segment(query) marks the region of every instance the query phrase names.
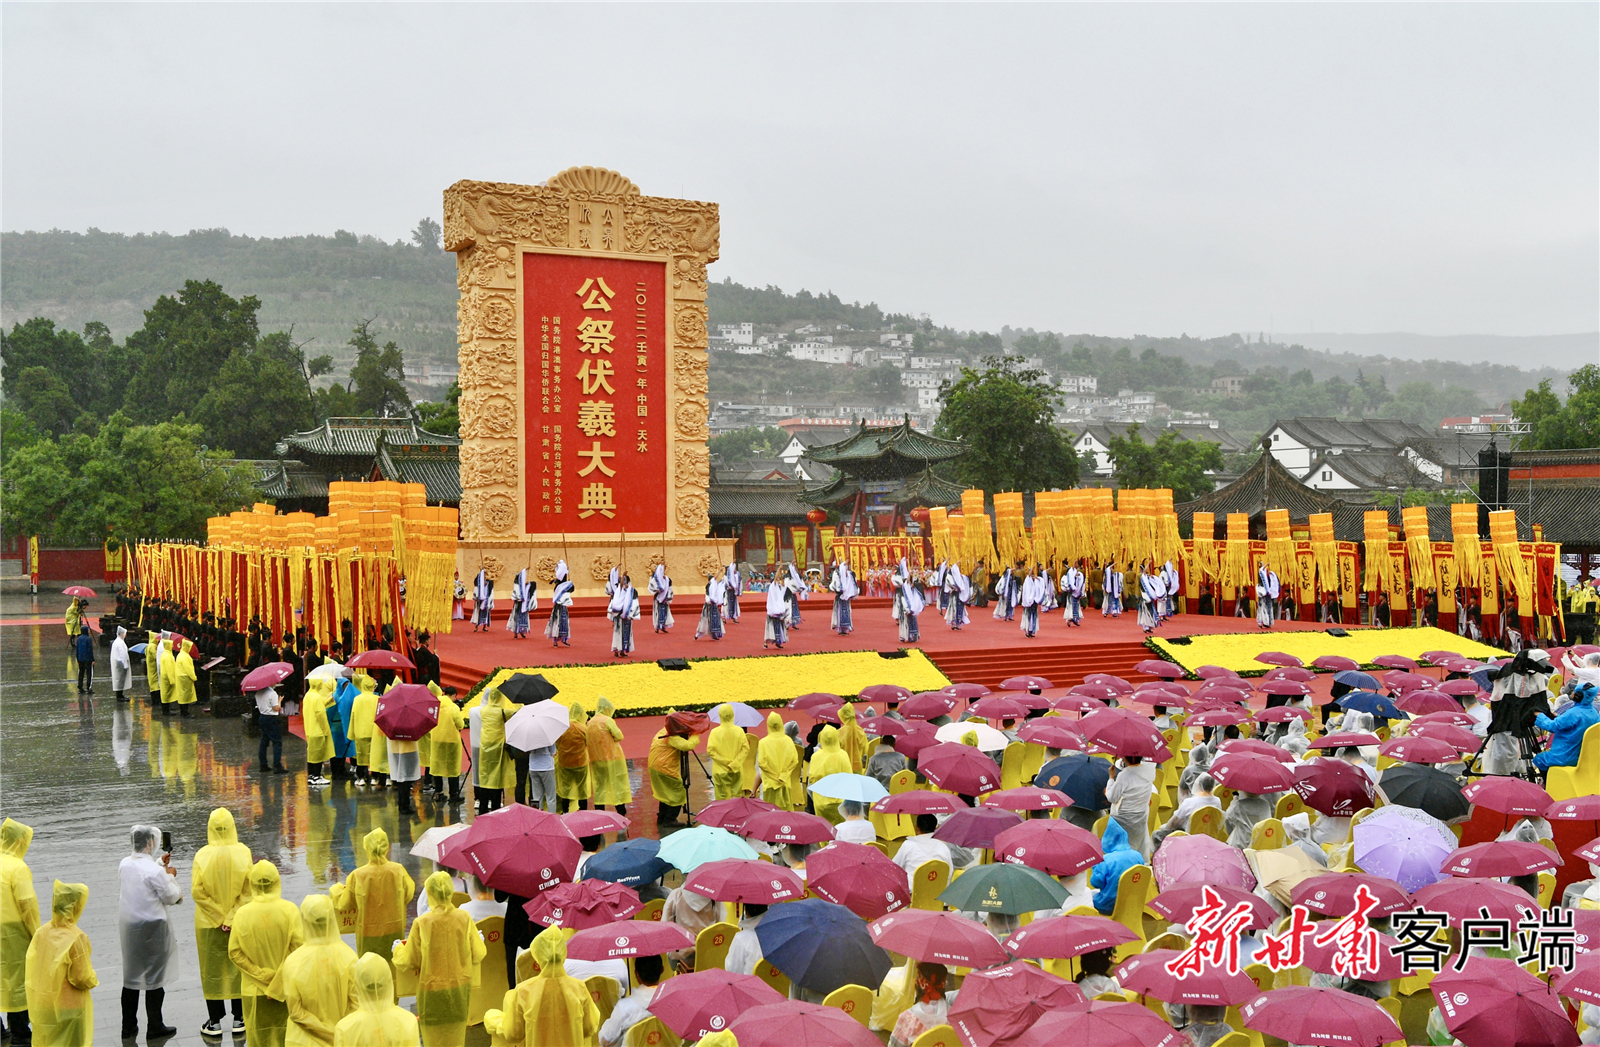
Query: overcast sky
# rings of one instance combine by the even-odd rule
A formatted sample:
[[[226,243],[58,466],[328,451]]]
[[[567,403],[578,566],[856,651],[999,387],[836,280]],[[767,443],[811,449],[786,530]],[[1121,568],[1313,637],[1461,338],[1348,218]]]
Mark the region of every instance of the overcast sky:
[[[264,237],[350,229],[394,240],[440,208],[440,190],[460,177],[535,183],[568,166],[588,163],[621,170],[647,193],[720,202],[723,252],[713,278],[834,292],[966,328],[1027,326],[1077,332],[1214,335],[1243,330],[1538,334],[1600,328],[1600,8],[1592,4],[896,6],[126,5],[4,5],[0,228],[178,232],[212,226]]]

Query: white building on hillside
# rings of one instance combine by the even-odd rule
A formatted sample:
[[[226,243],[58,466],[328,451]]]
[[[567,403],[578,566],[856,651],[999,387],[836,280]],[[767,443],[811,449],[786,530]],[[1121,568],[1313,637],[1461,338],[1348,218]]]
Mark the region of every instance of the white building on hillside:
[[[733,345],[751,346],[755,339],[753,323],[747,323],[717,325],[717,333],[712,337],[717,341]]]
[[[836,346],[823,341],[807,341],[789,345],[790,356],[797,360],[805,360],[833,364],[849,364],[852,359],[852,348],[845,345]]]

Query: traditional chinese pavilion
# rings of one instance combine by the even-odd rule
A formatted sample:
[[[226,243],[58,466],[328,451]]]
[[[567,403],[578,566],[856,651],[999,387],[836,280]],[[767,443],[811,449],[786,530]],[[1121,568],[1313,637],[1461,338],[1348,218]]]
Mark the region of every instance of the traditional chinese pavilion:
[[[803,458],[832,467],[836,472],[828,482],[804,490],[799,499],[808,504],[838,510],[840,517],[839,534],[862,534],[866,517],[888,515],[888,523],[879,527],[880,534],[897,532],[911,508],[959,504],[963,487],[936,474],[933,467],[957,459],[967,451],[964,445],[916,431],[907,415],[900,425],[868,427],[863,421],[853,433],[838,442],[813,446],[806,450]]]

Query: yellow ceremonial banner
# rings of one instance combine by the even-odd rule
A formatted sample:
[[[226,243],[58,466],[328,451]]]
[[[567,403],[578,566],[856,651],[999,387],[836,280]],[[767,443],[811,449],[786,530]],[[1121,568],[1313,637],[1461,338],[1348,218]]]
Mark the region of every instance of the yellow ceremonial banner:
[[[1192,518],[1192,539],[1187,548],[1192,569],[1190,573],[1192,585],[1198,584],[1198,575],[1214,581],[1219,575],[1220,567],[1215,540],[1215,517],[1213,513],[1195,512]],[[1197,597],[1197,593],[1190,593],[1191,598]]]
[[[1269,508],[1265,515],[1267,538],[1265,545],[1265,557],[1267,565],[1284,580],[1292,579],[1295,573],[1293,541],[1290,532],[1289,514],[1287,510]]]
[[[1369,593],[1388,591],[1391,562],[1388,556],[1388,515],[1384,510],[1364,511],[1363,518],[1365,565],[1364,589]]]
[[[1337,542],[1338,584],[1341,608],[1354,609],[1358,607],[1359,576],[1357,544],[1353,542],[1341,542]]]
[[[32,584],[38,585],[40,570],[40,545],[38,536],[30,536],[28,540],[27,557],[27,568]]]
[[[1318,584],[1322,591],[1339,591],[1338,553],[1331,513],[1310,514],[1308,522],[1310,543],[1318,575]]]
[[[1392,541],[1388,543],[1389,573],[1389,590],[1391,611],[1405,610],[1409,605],[1407,594],[1410,587],[1408,581],[1408,567],[1407,563],[1408,553],[1407,543],[1402,541]]]
[[[1536,579],[1538,571],[1534,543],[1519,543],[1523,575],[1526,579],[1526,587],[1518,586],[1518,614],[1523,617],[1534,617],[1538,615]]]
[[[1456,503],[1451,505],[1451,519],[1454,555],[1456,559],[1456,575],[1464,587],[1471,588],[1479,585],[1482,556],[1482,547],[1478,532],[1478,507],[1476,503]]]
[[[799,570],[804,571],[808,562],[807,555],[808,549],[809,527],[791,527],[791,533],[794,555],[794,562]]]
[[[1418,506],[1402,508],[1402,519],[1410,569],[1415,589],[1427,589],[1435,587],[1432,546],[1430,539],[1427,507]]]
[[[1439,610],[1440,614],[1455,613],[1457,609],[1456,592],[1459,583],[1453,542],[1435,542],[1432,546],[1432,557],[1437,589]]]
[[[830,563],[834,557],[833,545],[836,527],[818,527],[821,551],[821,558],[824,563]]]
[[[1311,541],[1294,541],[1294,565],[1296,569],[1296,586],[1298,593],[1298,600],[1303,604],[1315,604],[1317,597],[1316,584],[1317,565]]]
[[[1201,572],[1198,568],[1198,561],[1194,552],[1195,540],[1189,539],[1182,542],[1185,557],[1191,568],[1183,573],[1184,589],[1184,594],[1187,600],[1197,600],[1199,596],[1200,576]]]
[[[1499,585],[1499,569],[1491,543],[1480,543],[1479,571],[1480,605],[1481,615],[1486,617],[1500,614]]]
[[[767,565],[775,565],[778,561],[778,528],[773,525],[763,525],[765,541]]]

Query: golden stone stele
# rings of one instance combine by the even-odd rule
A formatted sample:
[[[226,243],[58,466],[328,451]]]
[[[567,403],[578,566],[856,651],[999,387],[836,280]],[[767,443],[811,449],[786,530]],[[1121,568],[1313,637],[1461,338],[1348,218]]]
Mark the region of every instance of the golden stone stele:
[[[678,590],[691,594],[733,556],[733,541],[709,539],[706,266],[718,258],[719,210],[713,203],[643,196],[632,182],[614,171],[574,166],[536,186],[461,180],[444,191],[444,246],[457,255],[460,407],[461,540],[457,562],[463,581],[485,568],[504,592],[519,569],[528,568],[547,594],[558,559],[566,558],[579,596],[601,596],[610,567],[624,564],[641,592],[653,564],[665,562]]]

